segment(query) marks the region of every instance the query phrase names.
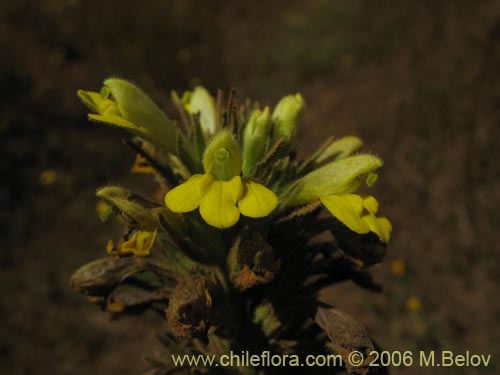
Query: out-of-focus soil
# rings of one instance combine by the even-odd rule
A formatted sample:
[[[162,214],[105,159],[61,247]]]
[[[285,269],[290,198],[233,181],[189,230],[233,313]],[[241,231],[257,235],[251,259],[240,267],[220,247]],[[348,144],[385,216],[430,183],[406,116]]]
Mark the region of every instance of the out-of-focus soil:
[[[148,367],[141,357],[160,348],[153,331],[166,322],[152,314],[109,322],[106,315],[68,288],[68,278],[78,266],[103,255],[106,241],[118,235],[120,226],[101,224],[95,212],[95,188],[113,182],[139,192],[151,186],[143,176],[128,173],[135,155],[121,142],[122,132],[87,123],[86,110],[75,96],[76,88],[98,89],[103,78],[113,74],[133,79],[171,113],[168,95],[171,89],[183,91],[201,83],[212,90],[236,87],[241,98],[251,97],[272,105],[283,95],[301,91],[309,107],[299,137],[299,156],[306,156],[329,135],[355,134],[363,138],[368,149],[386,160],[374,191],[395,228],[386,261],[373,269],[376,280],[384,285],[383,293],[375,294],[348,283],[327,290],[322,297],[349,312],[365,324],[377,343],[387,350],[449,350],[494,355],[489,368],[450,368],[448,373],[460,374],[497,373],[500,369],[500,324],[498,222],[500,167],[500,3],[496,1],[384,1],[337,0],[238,2],[180,0],[139,2],[62,0],[6,1],[0,7],[0,195],[2,242],[0,257],[1,328],[0,333],[0,374],[136,374]],[[412,368],[394,368],[392,374],[444,373],[438,368]]]

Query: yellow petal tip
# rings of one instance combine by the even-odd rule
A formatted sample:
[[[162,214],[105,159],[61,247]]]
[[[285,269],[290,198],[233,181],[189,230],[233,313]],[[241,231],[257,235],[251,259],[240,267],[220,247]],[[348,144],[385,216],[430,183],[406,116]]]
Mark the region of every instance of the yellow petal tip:
[[[252,181],[244,183],[245,187],[243,197],[239,200],[238,205],[240,212],[245,216],[254,218],[258,218],[267,216],[276,208],[278,201],[276,194],[263,185]]]

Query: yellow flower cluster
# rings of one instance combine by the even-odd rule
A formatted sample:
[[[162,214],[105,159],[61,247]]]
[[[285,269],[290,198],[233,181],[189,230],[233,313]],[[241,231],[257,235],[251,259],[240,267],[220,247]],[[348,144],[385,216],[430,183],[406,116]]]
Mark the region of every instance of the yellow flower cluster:
[[[273,145],[280,144],[283,158],[279,161],[285,164],[290,162],[289,154],[297,132],[297,127],[305,108],[301,94],[290,95],[282,99],[271,113],[268,107],[262,110],[254,109],[249,115],[244,126],[238,134],[222,128],[215,106],[215,100],[204,88],[199,87],[183,96],[181,103],[187,113],[198,121],[205,149],[188,155],[197,164],[203,151],[203,173],[189,171],[184,174],[185,182],[168,191],[164,199],[166,206],[175,213],[186,213],[199,209],[200,215],[207,224],[222,229],[231,227],[238,222],[241,215],[253,218],[261,218],[270,215],[278,205],[278,192],[295,191],[284,204],[284,208],[306,204],[319,199],[325,208],[336,218],[351,230],[360,234],[375,233],[383,243],[389,242],[392,226],[387,218],[378,216],[378,203],[374,197],[354,194],[365,178],[369,187],[376,181],[375,170],[382,166],[382,160],[371,154],[352,154],[363,145],[357,137],[350,136],[327,142],[311,161],[308,170],[294,178],[292,173],[287,174],[292,177],[272,186],[275,192],[252,178],[257,166]],[[105,81],[101,93],[79,90],[78,95],[95,113],[88,116],[93,120],[121,127],[157,145],[161,150],[178,158],[179,145],[187,144],[186,150],[197,148],[138,87],[123,79],[113,78]],[[141,235],[137,234],[133,239],[134,253],[146,253],[147,245],[137,245]],[[126,244],[122,251],[128,252]]]

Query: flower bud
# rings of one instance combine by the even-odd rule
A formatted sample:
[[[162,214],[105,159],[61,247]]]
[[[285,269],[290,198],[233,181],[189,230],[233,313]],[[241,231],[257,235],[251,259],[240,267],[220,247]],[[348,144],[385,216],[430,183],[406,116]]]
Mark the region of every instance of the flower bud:
[[[243,168],[242,166],[243,176],[250,176],[256,164],[261,160],[265,153],[268,146],[271,127],[271,120],[269,107],[265,107],[264,111],[257,110],[253,111],[245,127],[243,137]]]
[[[211,174],[216,180],[227,181],[240,174],[242,166],[242,156],[240,148],[232,133],[226,131],[222,131],[217,134],[208,145],[205,150],[203,158],[203,164],[205,172]]]
[[[273,130],[272,139],[274,143],[281,138],[285,137],[290,144],[294,142],[298,124],[302,117],[305,110],[305,102],[300,94],[290,95],[283,98],[276,106],[272,114]]]
[[[216,130],[216,119],[215,100],[206,89],[198,85],[192,92],[186,92],[183,97],[183,101],[187,111],[194,115],[199,113],[200,125],[205,136],[210,136],[214,134]]]

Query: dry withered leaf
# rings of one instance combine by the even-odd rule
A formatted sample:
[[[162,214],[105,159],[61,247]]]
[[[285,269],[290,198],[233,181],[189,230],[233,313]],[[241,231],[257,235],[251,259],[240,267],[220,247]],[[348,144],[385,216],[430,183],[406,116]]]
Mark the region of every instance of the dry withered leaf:
[[[212,294],[214,293],[215,285],[211,280],[202,276],[191,276],[180,281],[173,290],[169,300],[168,307],[165,312],[172,333],[180,340],[184,340],[192,338],[205,338],[208,327],[209,321],[213,315],[211,311],[212,301]]]
[[[134,274],[143,270],[145,266],[143,261],[135,257],[124,258],[106,257],[88,263],[78,269],[72,276],[70,280],[70,286],[81,293],[94,296],[106,295],[113,287]]]
[[[372,232],[365,234],[358,234],[352,231],[343,224],[334,218],[329,218],[327,226],[331,233],[333,234],[338,245],[345,254],[354,260],[358,261],[361,267],[362,268],[379,263],[384,259],[386,252],[386,246],[378,239],[377,235]]]
[[[135,285],[129,284],[121,284],[112,291],[107,300],[106,310],[112,313],[120,313],[129,308],[148,305],[153,302],[165,300],[168,298],[167,291],[162,291],[161,289],[151,290],[145,289]]]
[[[244,234],[238,237],[234,242],[228,255],[227,261],[231,280],[236,287],[241,290],[245,290],[254,286],[265,284],[271,281],[279,268],[280,262],[274,258],[273,250],[260,233],[253,233],[248,235]]]
[[[374,346],[366,330],[363,326],[350,316],[342,311],[334,307],[324,307],[318,306],[315,313],[314,318],[315,322],[325,331],[331,342],[331,346],[334,351],[342,356],[346,368],[349,373],[364,375],[369,373],[369,364],[371,360],[369,357],[370,352],[374,350]],[[352,366],[348,359],[348,355],[353,351],[358,351],[362,353],[365,359],[363,363],[357,367]]]

